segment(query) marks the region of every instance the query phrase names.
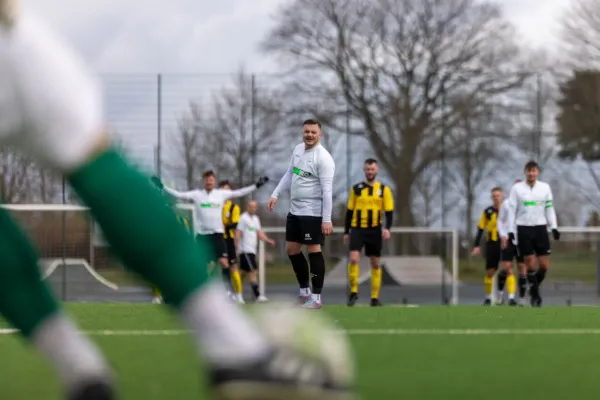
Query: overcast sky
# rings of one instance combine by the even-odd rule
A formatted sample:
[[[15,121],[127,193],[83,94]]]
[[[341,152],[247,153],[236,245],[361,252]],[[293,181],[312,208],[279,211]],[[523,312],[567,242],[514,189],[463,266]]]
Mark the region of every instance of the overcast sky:
[[[24,0],[29,7],[44,17],[68,38],[93,66],[97,71],[105,73],[170,73],[210,73],[231,71],[243,64],[253,71],[258,72],[272,69],[273,65],[256,54],[256,45],[271,25],[270,18],[276,8],[288,0],[230,0],[210,1],[186,0]],[[527,40],[539,45],[551,45],[556,19],[569,0],[496,0],[502,4],[508,16],[519,28]]]

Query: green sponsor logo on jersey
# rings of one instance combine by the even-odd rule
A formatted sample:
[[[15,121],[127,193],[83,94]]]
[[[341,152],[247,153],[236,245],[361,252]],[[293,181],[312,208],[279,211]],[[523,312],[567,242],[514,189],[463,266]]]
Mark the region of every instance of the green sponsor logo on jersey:
[[[219,204],[211,203],[201,203],[200,206],[202,208],[218,208],[219,206]]]
[[[547,208],[548,206],[548,202],[550,203],[550,208],[552,205],[552,201],[548,201],[541,200],[539,201],[525,201],[524,200],[523,205],[527,207],[530,206],[542,206],[546,205]]]
[[[313,175],[309,172],[304,171],[296,167],[293,168],[293,173],[301,177],[309,177]]]
[[[252,232],[256,231],[256,228],[252,227],[248,227],[248,231]]]

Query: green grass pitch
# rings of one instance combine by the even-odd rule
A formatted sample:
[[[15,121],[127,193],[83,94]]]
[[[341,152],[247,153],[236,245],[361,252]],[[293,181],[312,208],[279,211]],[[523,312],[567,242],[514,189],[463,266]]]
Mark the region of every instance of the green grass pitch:
[[[321,311],[330,314],[350,335],[357,357],[358,375],[357,384],[362,400],[430,399],[471,399],[502,400],[535,399],[596,399],[600,390],[600,308],[584,307],[513,308],[503,307],[426,307],[406,308],[389,306],[381,308],[329,306]],[[171,316],[158,306],[134,304],[73,304],[68,307],[84,331],[90,331],[117,371],[123,400],[187,400],[210,399],[203,388],[197,363],[191,342]],[[4,332],[0,337],[0,398],[61,400],[53,371],[16,336]]]

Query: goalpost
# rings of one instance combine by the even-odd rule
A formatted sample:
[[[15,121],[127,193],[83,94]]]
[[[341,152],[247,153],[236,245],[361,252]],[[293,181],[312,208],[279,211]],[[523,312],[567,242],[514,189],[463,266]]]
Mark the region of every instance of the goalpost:
[[[86,207],[75,205],[49,204],[10,204],[1,206],[12,214],[28,234],[38,249],[41,259],[47,263],[83,260],[94,269],[117,265]],[[483,259],[472,260],[472,270],[468,272],[461,283],[461,264],[466,261],[468,249],[461,249],[458,229],[437,229],[418,227],[393,227],[390,241],[384,242],[383,257],[398,259],[405,257],[437,259],[443,270],[448,272],[448,279],[442,282],[450,288],[449,303],[455,305],[459,304],[459,289],[462,283],[473,285],[481,288],[481,298],[473,299],[480,291],[469,290],[470,297],[462,301],[472,304],[483,300]],[[551,239],[552,251],[550,271],[547,280],[552,281],[552,285],[546,285],[546,289],[564,297],[568,301],[583,302],[584,290],[586,296],[600,296],[600,227],[560,227],[561,239],[557,243]],[[264,242],[259,242],[258,267],[261,294],[268,294],[270,284],[275,284],[276,280],[269,282],[268,277],[275,276],[267,272],[269,268],[287,273],[291,268],[285,252],[285,227],[266,227],[262,229],[278,243],[274,248],[267,247]],[[343,243],[343,228],[336,227],[333,234],[326,239],[324,253],[330,269],[336,261],[340,267],[347,263],[347,245]],[[177,204],[174,209],[186,219],[191,229],[195,230],[195,208],[190,204]],[[398,261],[395,268],[401,271],[402,265]],[[333,280],[328,278],[326,285],[332,285]],[[345,271],[342,279],[345,286]]]
[[[0,207],[9,210],[28,234],[40,253],[40,259],[78,259],[84,261],[94,269],[106,261],[108,245],[104,239],[101,231],[90,215],[87,207],[76,205],[52,204],[5,204]],[[175,209],[178,215],[186,220],[189,229],[195,233],[195,216],[196,210],[192,204],[175,204]]]
[[[400,250],[394,250],[392,243],[400,241],[402,235],[407,237],[404,242],[408,242],[415,256],[435,256],[441,258],[441,267],[449,270],[451,291],[450,304],[457,305],[459,301],[459,234],[456,229],[448,228],[400,227],[393,227],[391,230],[392,238],[384,244],[383,257],[392,257],[403,254]],[[276,240],[279,247],[272,251],[268,249],[264,242],[259,241],[258,261],[260,293],[265,296],[267,292],[267,259],[270,253],[279,252],[279,258],[284,264],[288,264],[285,254],[280,254],[286,250],[281,247],[284,243],[285,227],[262,227],[265,233]],[[336,226],[333,233],[327,240],[324,252],[330,251],[333,246],[337,248],[339,263],[343,264],[347,263],[347,245],[343,244],[343,237],[344,229]],[[434,247],[438,248],[438,253],[430,251]],[[439,274],[443,276],[443,270]],[[325,283],[327,287],[327,278]]]

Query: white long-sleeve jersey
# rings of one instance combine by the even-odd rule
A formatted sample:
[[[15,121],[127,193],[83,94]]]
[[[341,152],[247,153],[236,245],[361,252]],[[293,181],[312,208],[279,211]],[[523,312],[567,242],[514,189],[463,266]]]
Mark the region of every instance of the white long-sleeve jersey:
[[[514,233],[517,226],[546,226],[552,229],[557,229],[557,221],[554,207],[553,206],[553,198],[550,186],[546,182],[537,181],[533,186],[529,186],[526,182],[518,182],[511,189],[509,197],[509,216],[507,226],[510,233]]]
[[[320,144],[310,149],[305,149],[305,143],[295,146],[287,171],[270,197],[278,198],[284,190],[291,190],[291,202],[290,213],[297,216],[309,216],[322,217],[322,222],[331,222],[333,181],[335,170],[335,163],[329,152]]]
[[[181,192],[164,186],[165,191],[177,199],[192,201],[195,207],[195,219],[196,233],[203,234],[224,233],[224,228],[222,218],[222,212],[225,202],[230,199],[242,197],[257,189],[256,184],[236,190],[214,189],[209,192],[203,189]]]

